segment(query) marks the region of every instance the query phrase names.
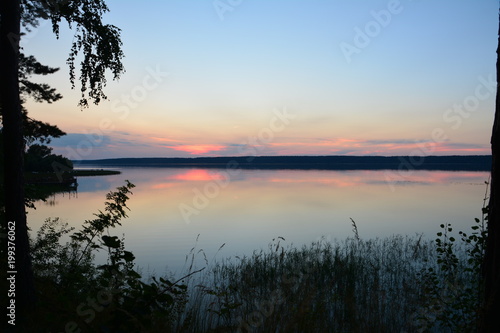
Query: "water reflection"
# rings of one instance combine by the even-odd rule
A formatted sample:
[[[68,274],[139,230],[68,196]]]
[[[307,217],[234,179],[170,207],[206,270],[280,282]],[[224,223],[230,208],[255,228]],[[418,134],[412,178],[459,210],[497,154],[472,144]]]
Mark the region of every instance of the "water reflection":
[[[228,178],[226,170],[147,168],[123,168],[120,175],[100,177],[80,177],[77,196],[56,196],[50,205],[37,205],[37,210],[30,210],[28,217],[31,228],[35,232],[45,218],[56,216],[78,228],[84,220],[93,218],[92,214],[104,208],[104,199],[107,192],[129,180],[136,185],[129,202],[129,217],[118,230],[112,232],[117,235],[125,234],[127,246],[136,254],[137,261],[146,269],[163,272],[167,265],[173,270],[181,270],[186,255],[195,244],[196,237],[200,234],[197,246],[205,251],[209,258],[214,255],[222,244],[227,243],[217,257],[250,254],[254,249],[265,248],[271,239],[282,235],[287,243],[306,244],[324,237],[330,239],[352,236],[351,217],[355,220],[362,238],[381,237],[393,234],[408,234],[423,233],[432,238],[441,223],[452,223],[457,229],[467,230],[475,217],[479,217],[489,174],[485,172],[464,172],[418,171],[400,174],[398,179],[384,171],[311,171],[289,170],[239,170]],[[189,222],[184,218],[181,207],[193,207]]]

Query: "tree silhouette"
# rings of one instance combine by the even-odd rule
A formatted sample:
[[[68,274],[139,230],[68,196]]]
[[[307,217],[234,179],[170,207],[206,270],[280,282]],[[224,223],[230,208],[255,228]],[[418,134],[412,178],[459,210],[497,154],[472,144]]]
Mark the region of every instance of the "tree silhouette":
[[[32,75],[48,75],[56,72],[60,69],[43,65],[36,60],[34,56],[27,57],[22,53],[20,53],[19,79],[21,100],[23,130],[23,134],[25,145],[29,146],[37,142],[41,144],[49,144],[53,138],[58,138],[67,134],[58,127],[58,126],[34,119],[28,116],[28,111],[23,105],[27,98],[31,98],[38,102],[53,103],[63,97],[53,88],[47,84],[43,83],[37,83],[30,80]],[[3,127],[0,127],[0,147],[3,146]],[[0,149],[0,163],[4,163],[2,151]],[[2,115],[0,111],[0,121],[2,121]],[[0,179],[1,184],[4,179]]]
[[[496,71],[497,73],[497,90],[494,121],[491,140],[492,156],[491,186],[490,193],[488,224],[488,234],[485,257],[483,264],[483,273],[484,289],[483,306],[480,325],[480,332],[496,332],[500,326],[500,318],[498,311],[500,307],[500,207],[500,92],[498,88],[498,81],[500,78],[500,11],[499,13],[499,24]]]
[[[15,299],[18,316],[22,317],[29,304],[33,304],[35,296],[33,277],[29,252],[28,231],[26,223],[23,169],[23,160],[24,146],[19,83],[19,52],[20,18],[21,10],[19,0],[9,0],[0,2],[0,109],[2,113],[2,118],[4,142],[3,149],[5,161],[4,165],[5,219],[2,223],[3,229],[7,231],[8,221],[15,224],[15,265],[8,267],[2,267],[2,270],[17,271],[16,288],[18,292]]]
[[[21,317],[35,302],[35,291],[29,251],[28,234],[26,219],[23,171],[24,167],[23,155],[25,148],[23,122],[23,114],[20,96],[20,83],[24,79],[19,77],[20,66],[24,64],[36,70],[36,63],[20,54],[21,25],[28,30],[37,27],[40,20],[51,20],[53,31],[58,38],[61,21],[66,21],[75,32],[67,62],[70,67],[69,77],[73,88],[78,80],[81,85],[81,97],[78,104],[82,107],[87,107],[90,99],[96,104],[106,97],[102,90],[106,84],[105,71],[110,69],[115,79],[124,71],[121,61],[123,54],[121,49],[120,32],[115,26],[103,24],[101,17],[109,10],[103,0],[1,0],[0,5],[0,110],[2,117],[3,133],[4,176],[5,220],[0,222],[5,230],[9,220],[16,223],[16,268],[17,272],[16,289],[16,307]],[[49,88],[23,84],[23,87],[33,93],[41,93],[40,98],[58,98]],[[82,56],[78,78],[76,72],[76,58]]]

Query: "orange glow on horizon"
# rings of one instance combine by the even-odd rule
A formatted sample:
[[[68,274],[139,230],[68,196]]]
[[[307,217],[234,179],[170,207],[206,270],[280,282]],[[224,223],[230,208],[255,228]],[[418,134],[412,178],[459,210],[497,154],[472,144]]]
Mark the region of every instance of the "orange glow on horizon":
[[[220,151],[226,148],[225,146],[219,145],[185,145],[183,146],[167,146],[165,147],[173,149],[175,150],[187,152],[191,154],[203,154],[214,151]]]
[[[183,141],[174,139],[158,137],[151,137],[149,138],[155,141],[166,142],[185,142]]]

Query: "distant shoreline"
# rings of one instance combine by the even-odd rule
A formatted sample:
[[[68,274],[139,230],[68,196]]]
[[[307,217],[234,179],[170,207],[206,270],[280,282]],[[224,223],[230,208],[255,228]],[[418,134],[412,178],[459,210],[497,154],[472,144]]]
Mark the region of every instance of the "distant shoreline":
[[[457,171],[491,171],[491,155],[455,155],[453,156],[428,156],[424,157],[412,156],[254,156],[220,157],[169,158],[122,158],[91,160],[73,161],[75,166],[94,165],[105,167],[153,167],[176,168],[206,168],[257,169],[263,169],[267,170],[278,169],[307,170],[430,170]]]

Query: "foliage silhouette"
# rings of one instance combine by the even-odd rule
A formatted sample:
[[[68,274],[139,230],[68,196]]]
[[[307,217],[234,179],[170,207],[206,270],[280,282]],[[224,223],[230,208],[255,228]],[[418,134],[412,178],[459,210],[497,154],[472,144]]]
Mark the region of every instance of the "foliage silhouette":
[[[127,217],[127,201],[134,185],[127,181],[126,184],[107,194],[104,211],[97,212],[94,219],[85,221],[81,229],[76,232],[58,219],[47,219],[31,243],[31,248],[33,255],[33,263],[40,302],[35,313],[37,320],[24,323],[23,329],[30,331],[64,330],[66,325],[80,329],[84,332],[106,331],[115,332],[143,332],[153,328],[171,332],[174,321],[180,314],[187,299],[186,286],[180,280],[172,281],[163,277],[151,277],[149,282],[145,282],[142,276],[135,268],[133,253],[125,249],[124,239],[110,235],[110,231],[120,225],[122,220]],[[95,254],[100,251],[107,252],[107,262],[98,266],[95,262]],[[64,244],[60,243],[65,236],[69,236],[69,240]]]

